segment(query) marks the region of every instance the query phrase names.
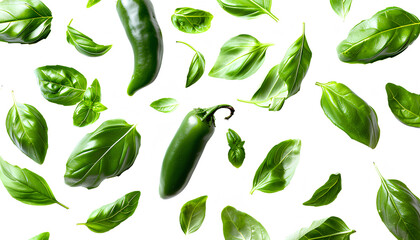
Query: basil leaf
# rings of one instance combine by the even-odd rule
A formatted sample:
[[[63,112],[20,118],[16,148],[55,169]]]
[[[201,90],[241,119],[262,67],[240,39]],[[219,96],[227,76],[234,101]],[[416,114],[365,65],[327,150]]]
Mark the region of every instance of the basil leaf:
[[[257,39],[250,35],[242,34],[228,40],[222,47],[215,64],[209,73],[209,76],[217,78],[222,78],[230,80],[242,80],[252,75],[260,68],[264,61],[267,48],[274,44],[268,44],[260,43]]]
[[[27,169],[21,169],[20,167],[12,165],[5,161],[0,157],[0,178],[4,186],[11,196],[17,200],[23,203],[31,205],[48,205],[56,203],[67,209],[69,208],[57,201],[52,192],[49,186],[46,181],[42,177],[31,171]]]
[[[402,87],[391,83],[386,84],[386,90],[388,97],[388,104],[392,112],[397,119],[404,124],[413,127],[420,127],[420,95],[412,93],[408,91]]]
[[[391,7],[378,12],[372,17],[359,23],[350,31],[348,37],[339,44],[337,48],[338,57],[341,61],[349,63],[370,63],[387,58],[396,56],[402,52],[417,39],[420,33],[420,21],[416,16],[397,7]]]
[[[48,7],[42,2],[38,0],[4,0],[0,2],[0,41],[11,43],[33,44],[38,42],[43,39],[47,38],[51,30],[52,13]]]
[[[186,33],[191,33],[193,34],[206,32],[211,26],[211,22],[213,18],[212,14],[208,12],[203,10],[186,7],[177,8],[171,18],[173,26],[179,30]]]
[[[368,105],[364,100],[359,97],[346,86],[343,84],[332,81],[334,82],[324,83],[315,83],[322,88],[321,106],[325,114],[331,121],[335,125],[345,132],[349,137],[374,149],[378,143],[380,135],[380,129],[379,129],[377,116],[373,108]]]
[[[234,207],[228,206],[223,209],[221,216],[223,224],[223,231],[225,240],[239,240],[237,239],[246,240],[270,240],[268,233],[261,223],[249,215],[243,212],[236,210]]]
[[[45,159],[48,147],[48,129],[47,124],[43,116],[33,105],[17,103],[13,97],[14,103],[7,114],[6,121],[6,128],[9,136],[13,143],[26,155],[37,163],[42,164]]]
[[[277,22],[279,19],[271,13],[271,8],[272,0],[217,0],[219,4],[224,10],[230,14],[235,16],[240,17],[247,19],[251,19],[256,17],[262,14],[267,14]]]
[[[232,165],[237,168],[241,167],[245,158],[245,151],[243,146],[244,146],[245,141],[243,141],[240,137],[234,130],[230,129],[229,129],[226,135],[227,135],[227,140],[230,147],[230,149],[228,153],[228,158]]]
[[[196,50],[190,45],[184,42],[178,41],[177,42],[177,43],[181,43],[186,45],[192,49],[195,53],[190,65],[188,75],[187,74],[186,88],[190,87],[192,85],[198,81],[202,76],[204,74],[205,68],[205,59],[202,53],[201,53]]]
[[[91,213],[86,223],[80,223],[77,225],[84,225],[94,232],[99,233],[103,233],[108,231],[116,227],[127,219],[133,215],[138,205],[138,202],[141,194],[140,191],[134,191],[125,195],[114,202],[103,206],[97,209]]]
[[[330,4],[335,13],[342,18],[345,19],[350,10],[352,2],[352,0],[330,0]]]
[[[191,200],[184,204],[182,208],[181,207],[181,211],[179,219],[182,230],[186,235],[192,233],[196,232],[201,226],[205,218],[207,196],[202,196],[195,199]]]
[[[138,154],[141,138],[136,129],[136,125],[131,125],[120,119],[104,121],[96,130],[88,134],[80,141],[71,154],[67,162],[66,167],[65,180],[66,184],[73,187],[78,186],[83,186],[89,189],[98,187],[103,180],[120,175],[132,166]]]
[[[331,203],[336,199],[342,188],[341,183],[341,174],[331,174],[328,180],[325,184],[315,191],[315,192],[311,198],[311,199],[303,203],[303,205],[308,206],[317,206],[315,207],[327,205]]]
[[[242,102],[251,103],[264,108],[269,108],[269,111],[279,111],[282,107],[285,100],[294,95],[300,90],[301,84],[309,68],[312,55],[312,53],[307,42],[305,34],[305,24],[304,26],[303,33],[289,48],[280,64],[276,65],[270,70],[262,84],[255,94],[253,96],[250,101],[239,100]]]
[[[42,94],[45,99],[53,103],[59,104],[67,106],[76,104],[82,100],[87,86],[87,82],[85,77],[79,72],[73,68],[57,65],[55,66],[45,66],[37,68],[35,71],[36,76],[39,82],[39,86]]]
[[[87,4],[87,8],[89,8],[95,5],[101,1],[102,0],[89,0]]]
[[[89,37],[77,30],[70,26],[71,22],[72,24],[73,18],[68,25],[67,27],[66,36],[67,42],[75,47],[77,51],[87,56],[94,57],[102,56],[103,55],[109,51],[112,47],[112,45],[100,45],[96,43]]]
[[[160,99],[155,101],[150,104],[151,107],[160,112],[167,113],[174,111],[178,106],[179,105],[176,99],[170,98],[162,98]]]
[[[43,233],[42,233],[28,240],[49,240],[50,234],[49,232],[45,232]]]
[[[314,239],[321,240],[350,240],[350,235],[356,232],[355,230],[351,230],[344,222],[344,221],[337,217],[331,217],[319,220],[313,222],[308,228],[304,228],[297,232],[293,235],[288,237],[287,240],[316,240]]]
[[[399,240],[411,240],[420,239],[420,201],[418,197],[412,193],[406,185],[400,181],[396,180],[385,180],[377,168],[376,169],[381,180],[381,186],[378,191],[376,200],[377,210],[383,222],[392,234]]]
[[[272,193],[280,191],[284,189],[290,182],[293,176],[299,161],[301,145],[301,141],[296,139],[295,140],[291,139],[282,142],[273,147],[268,154],[265,159],[259,167],[255,174],[253,182],[253,187],[251,191],[251,194],[256,190],[267,193]]]

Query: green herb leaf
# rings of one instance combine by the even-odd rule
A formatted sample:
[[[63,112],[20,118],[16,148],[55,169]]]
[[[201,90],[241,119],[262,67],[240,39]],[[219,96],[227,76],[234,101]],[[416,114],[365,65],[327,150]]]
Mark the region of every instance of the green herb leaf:
[[[136,129],[136,125],[131,125],[120,119],[104,121],[96,130],[88,134],[80,141],[71,154],[66,165],[65,181],[68,186],[83,186],[89,189],[98,187],[103,180],[121,175],[124,171],[128,170],[133,164],[139,152],[141,138]]]
[[[251,19],[256,17],[262,14],[267,14],[277,22],[279,19],[271,13],[271,9],[272,1],[270,0],[217,0],[219,4],[224,10],[230,14],[235,16],[240,17],[247,19]]]
[[[45,232],[43,233],[42,233],[28,240],[49,240],[50,234],[49,232]]]
[[[211,26],[211,22],[213,18],[212,14],[206,11],[201,10],[187,7],[183,7],[181,8],[177,8],[171,18],[173,26],[179,30],[186,33],[191,33],[193,34],[206,32]]]
[[[258,169],[255,174],[253,182],[253,187],[251,191],[251,194],[256,190],[267,193],[272,193],[280,191],[284,189],[290,182],[293,176],[299,161],[301,145],[301,141],[296,139],[295,140],[291,139],[282,142],[273,147],[270,151],[267,156]]]
[[[170,98],[162,98],[160,99],[155,101],[150,104],[151,107],[160,112],[167,113],[174,111],[177,108],[179,104],[176,99]]]
[[[311,199],[303,203],[303,205],[308,206],[316,206],[314,207],[327,205],[331,203],[336,199],[342,188],[341,183],[341,174],[331,174],[331,175],[326,183],[318,189],[315,192],[311,198]]]
[[[181,211],[179,219],[182,230],[186,235],[192,233],[196,232],[201,226],[205,218],[207,196],[201,196],[201,197],[191,200],[184,204],[182,208],[181,207]]]
[[[195,53],[190,65],[189,70],[187,77],[186,88],[187,88],[195,83],[201,78],[204,73],[205,69],[205,59],[202,53],[201,53],[196,50],[190,45],[184,42],[178,41],[177,42],[177,43],[181,43],[186,45],[192,49]]]
[[[268,47],[274,44],[268,44],[260,43],[257,39],[250,35],[242,34],[228,40],[222,47],[215,64],[209,73],[209,76],[217,78],[221,78],[231,80],[242,80],[252,75],[260,68],[264,61],[266,52]]]
[[[101,1],[102,0],[89,0],[86,7],[89,8],[95,5]]]
[[[417,39],[420,33],[420,21],[416,16],[398,7],[390,7],[377,13],[372,17],[357,24],[349,33],[348,37],[339,44],[337,48],[338,57],[341,61],[349,63],[370,63],[387,58],[396,56],[402,52]]]
[[[335,125],[345,132],[349,137],[374,149],[378,144],[380,133],[377,116],[373,108],[368,105],[364,100],[359,97],[346,86],[343,84],[332,81],[334,82],[324,83],[315,83],[322,88],[321,106],[325,114],[331,121]]]
[[[404,124],[413,127],[420,127],[420,95],[412,93],[408,91],[402,87],[391,83],[386,84],[386,90],[388,97],[388,104],[392,112],[397,119]]]
[[[352,0],[330,0],[330,3],[332,8],[337,15],[344,19],[345,19],[350,10],[352,2]]]
[[[228,158],[232,165],[237,168],[241,167],[245,158],[245,151],[243,146],[244,146],[245,141],[243,141],[240,137],[234,130],[230,129],[229,129],[226,135],[227,135],[227,140],[230,147],[230,149],[228,153]]]

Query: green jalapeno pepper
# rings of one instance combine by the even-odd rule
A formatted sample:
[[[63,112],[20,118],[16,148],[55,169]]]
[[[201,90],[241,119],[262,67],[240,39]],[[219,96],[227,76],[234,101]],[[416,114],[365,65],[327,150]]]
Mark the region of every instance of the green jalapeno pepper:
[[[153,6],[150,0],[118,0],[117,5],[117,11],[119,16],[133,49],[134,57],[134,72],[127,90],[128,95],[132,96],[136,91],[152,83],[158,75],[161,65],[163,53],[163,43],[161,30],[156,19]]]
[[[224,104],[205,109],[199,108],[195,109],[189,112],[184,119],[174,137],[168,148],[163,161],[161,172],[159,192],[161,197],[165,199],[175,196],[183,190],[188,183],[209,139],[210,139],[214,132],[215,126],[215,120],[214,113],[221,108],[226,108],[230,110],[230,115],[224,119],[229,119],[234,113],[234,108],[229,105]]]

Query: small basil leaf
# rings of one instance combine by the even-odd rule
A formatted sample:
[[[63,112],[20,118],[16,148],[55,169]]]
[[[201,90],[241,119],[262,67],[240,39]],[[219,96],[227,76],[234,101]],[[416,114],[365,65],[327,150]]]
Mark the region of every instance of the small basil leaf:
[[[155,101],[150,104],[151,107],[160,112],[167,113],[174,111],[178,106],[179,105],[176,99],[170,98],[162,98],[160,99]]]
[[[123,222],[133,215],[138,205],[138,202],[141,194],[140,191],[134,191],[125,195],[114,202],[103,206],[97,209],[91,213],[86,223],[80,223],[77,225],[84,225],[94,232],[99,233],[103,233],[108,231],[116,227]]]
[[[43,39],[47,38],[51,30],[52,14],[49,8],[42,2],[38,0],[4,0],[0,2],[0,41],[11,43],[33,44]]]
[[[209,73],[209,76],[217,78],[221,78],[231,80],[242,80],[252,75],[260,68],[264,61],[266,52],[268,47],[274,44],[265,44],[258,41],[257,39],[250,35],[242,34],[228,40],[222,47],[218,57],[213,67]]]
[[[270,240],[268,233],[261,223],[249,215],[243,212],[236,210],[234,207],[228,206],[223,209],[221,216],[223,224],[223,232],[225,240]]]
[[[224,10],[230,14],[235,16],[240,17],[247,19],[251,19],[256,17],[262,14],[267,14],[277,22],[279,19],[271,13],[271,9],[272,1],[270,0],[217,0],[219,4]]]
[[[56,203],[67,209],[69,208],[57,201],[52,192],[49,186],[46,181],[42,177],[31,171],[27,169],[21,169],[20,167],[12,165],[5,161],[0,157],[0,178],[2,182],[6,189],[12,197],[21,202],[26,204],[33,205],[48,205]]]
[[[332,174],[326,183],[318,189],[315,192],[311,198],[311,199],[303,203],[303,205],[308,206],[322,206],[327,205],[331,203],[336,199],[342,188],[341,183],[341,174]]]
[[[128,170],[133,164],[139,152],[141,138],[136,129],[136,125],[131,125],[120,119],[104,121],[96,130],[88,134],[80,141],[71,154],[67,162],[66,167],[65,180],[66,184],[73,187],[78,186],[83,186],[89,189],[98,187],[103,180],[121,175],[124,171]]]
[[[15,101],[8,113],[6,119],[6,128],[9,136],[13,143],[27,156],[39,164],[43,163],[45,159],[48,147],[48,129],[46,121],[40,112],[34,107],[28,104],[20,104]]]
[[[228,158],[231,163],[234,167],[238,168],[242,165],[245,158],[245,151],[243,146],[244,146],[245,141],[243,141],[240,137],[234,130],[230,129],[229,129],[226,135],[227,135],[227,140],[230,147],[230,149],[228,153]]]
[[[337,53],[340,60],[349,63],[370,63],[387,58],[396,56],[402,52],[417,39],[420,33],[420,21],[416,16],[398,7],[391,7],[378,12],[372,17],[359,23],[349,32],[348,37],[339,44],[337,48]]]
[[[299,161],[301,145],[301,141],[296,139],[295,140],[291,139],[282,142],[273,147],[270,151],[267,156],[258,169],[255,174],[253,182],[253,187],[251,191],[251,195],[255,190],[258,190],[267,193],[272,193],[280,191],[284,189],[290,182],[293,176]]]
[[[191,200],[184,204],[182,208],[181,207],[181,211],[179,219],[182,230],[186,235],[192,233],[196,232],[201,226],[205,218],[207,196],[201,196],[201,197]]]
[[[404,124],[413,127],[420,127],[420,95],[412,93],[408,91],[402,87],[391,83],[386,84],[386,90],[388,97],[388,104],[392,112],[397,119]]]
[[[95,5],[101,1],[102,0],[89,0],[86,7],[89,8]]]
[[[201,53],[196,50],[190,45],[184,42],[178,41],[177,42],[177,43],[181,43],[186,45],[192,49],[195,53],[190,65],[188,75],[187,74],[186,88],[187,88],[195,83],[201,78],[204,73],[205,69],[205,59],[202,53]]]
[[[85,77],[79,72],[75,69],[63,66],[58,65],[54,66],[45,66],[37,68],[35,71],[36,76],[39,82],[39,86],[42,94],[45,99],[53,103],[59,104],[67,106],[74,105],[82,100],[87,86],[87,82]]]
[[[36,236],[29,239],[30,240],[49,240],[50,234],[49,232],[46,232],[42,233]]]
[[[97,113],[103,112],[104,111],[108,109],[108,108],[101,103],[99,102],[95,102],[92,107],[92,110]]]
[[[287,240],[316,240],[314,239],[321,240],[350,240],[350,235],[356,232],[355,230],[351,230],[344,222],[344,221],[337,217],[331,217],[315,221],[308,228],[304,228],[292,235],[287,238]]]
[[[101,56],[108,52],[112,47],[112,45],[100,45],[96,43],[89,37],[77,30],[70,26],[70,25],[73,20],[72,19],[67,27],[67,29],[66,34],[68,43],[73,45],[76,49],[78,51],[86,56],[95,57]]]
[[[342,18],[345,19],[350,10],[352,2],[352,0],[330,0],[330,4],[335,13]]]
[[[171,18],[173,26],[179,30],[186,33],[191,33],[193,34],[206,32],[211,26],[211,22],[213,18],[212,14],[206,11],[201,10],[187,7],[177,8]]]
[[[345,132],[349,137],[374,149],[378,144],[380,133],[377,116],[373,108],[368,105],[364,100],[359,97],[346,86],[343,84],[335,82],[324,83],[326,84],[319,83],[315,83],[322,88],[321,106],[325,114],[331,121],[335,125]]]

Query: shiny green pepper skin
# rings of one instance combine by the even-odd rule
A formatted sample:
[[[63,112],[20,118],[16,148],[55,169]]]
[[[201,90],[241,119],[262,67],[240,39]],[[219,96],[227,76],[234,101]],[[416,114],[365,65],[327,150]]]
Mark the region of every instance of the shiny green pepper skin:
[[[215,125],[215,120],[214,113],[221,108],[226,108],[230,110],[230,115],[224,119],[229,119],[234,113],[234,108],[229,105],[224,104],[205,109],[198,108],[191,111],[187,114],[180,126],[168,148],[163,161],[161,172],[159,192],[161,197],[165,199],[172,197],[178,194],[186,187],[201,156],[208,141],[214,133]]]
[[[161,30],[156,19],[153,6],[150,0],[118,0],[117,5],[117,11],[132,47],[134,55],[134,72],[126,93],[131,96],[137,91],[153,82],[158,74],[161,66],[163,54],[163,42]]]

